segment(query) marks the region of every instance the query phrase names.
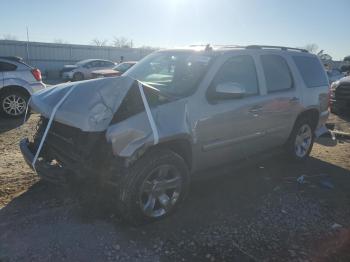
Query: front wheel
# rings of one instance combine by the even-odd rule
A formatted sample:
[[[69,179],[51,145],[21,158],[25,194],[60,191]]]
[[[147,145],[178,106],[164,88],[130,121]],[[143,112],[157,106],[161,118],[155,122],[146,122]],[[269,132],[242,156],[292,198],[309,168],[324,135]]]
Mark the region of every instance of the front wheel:
[[[159,150],[150,152],[136,162],[127,172],[120,194],[120,210],[123,217],[129,222],[136,224],[140,224],[154,221],[162,218],[173,212],[186,197],[189,186],[189,171],[184,159],[174,152],[167,150]]]
[[[294,127],[290,137],[287,143],[286,148],[288,153],[293,159],[298,160],[304,160],[308,158],[313,146],[314,140],[314,130],[313,126],[308,118],[302,118],[297,121]]]

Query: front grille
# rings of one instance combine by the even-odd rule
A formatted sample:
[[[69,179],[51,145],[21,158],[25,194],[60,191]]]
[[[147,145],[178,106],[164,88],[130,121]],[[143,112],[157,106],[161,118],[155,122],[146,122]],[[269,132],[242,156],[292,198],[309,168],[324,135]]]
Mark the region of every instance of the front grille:
[[[67,166],[85,165],[94,162],[98,157],[100,148],[106,144],[104,137],[104,132],[85,132],[77,128],[73,127],[54,121],[53,122],[47,136],[42,150],[40,156],[46,159],[47,161],[56,160],[61,164]],[[38,125],[37,133],[34,137],[32,145],[33,151],[37,149],[48,123],[48,119],[43,117],[42,117]],[[88,160],[93,158],[92,162]]]

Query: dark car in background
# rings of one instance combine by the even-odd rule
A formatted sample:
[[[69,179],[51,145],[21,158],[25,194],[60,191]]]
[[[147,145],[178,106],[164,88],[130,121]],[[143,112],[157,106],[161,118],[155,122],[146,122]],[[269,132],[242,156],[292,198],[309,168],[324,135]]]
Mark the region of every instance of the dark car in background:
[[[126,61],[128,62],[123,62],[111,69],[97,70],[92,72],[92,78],[97,78],[108,77],[119,76],[126,72],[129,69],[138,62],[134,61]]]
[[[88,60],[83,60],[78,62],[74,65],[66,65],[61,71],[61,77],[65,80],[79,81],[92,78],[91,72],[102,69],[109,69],[114,68],[116,64],[113,62],[108,60],[96,59],[86,59]]]
[[[330,100],[330,106],[331,112],[338,114],[346,113],[350,113],[350,76],[342,78],[338,81],[332,83],[331,87]]]

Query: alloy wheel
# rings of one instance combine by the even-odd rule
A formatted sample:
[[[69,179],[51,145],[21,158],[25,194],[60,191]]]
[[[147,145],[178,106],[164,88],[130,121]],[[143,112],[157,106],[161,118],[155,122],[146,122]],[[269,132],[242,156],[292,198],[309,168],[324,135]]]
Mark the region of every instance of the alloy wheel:
[[[27,104],[25,99],[22,97],[16,94],[11,94],[3,99],[2,105],[3,111],[7,114],[11,116],[17,116],[21,115],[25,112]]]
[[[175,167],[168,165],[163,165],[158,167],[151,171],[144,181],[141,186],[140,195],[140,202],[141,208],[144,214],[150,217],[156,218],[164,215],[170,211],[174,207],[178,200],[181,193],[182,185],[182,178],[179,172]]]
[[[295,152],[298,157],[303,158],[308,152],[312,143],[312,132],[311,127],[307,124],[305,124],[301,126],[296,136],[295,143]]]

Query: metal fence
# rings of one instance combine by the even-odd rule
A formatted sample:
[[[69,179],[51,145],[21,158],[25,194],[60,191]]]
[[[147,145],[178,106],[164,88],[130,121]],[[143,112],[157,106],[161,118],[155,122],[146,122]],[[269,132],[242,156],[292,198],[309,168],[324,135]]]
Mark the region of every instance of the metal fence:
[[[73,64],[81,60],[93,58],[104,59],[110,60],[115,62],[119,61],[121,56],[124,56],[124,61],[131,60],[139,60],[152,51],[151,49],[133,48],[100,47],[98,46],[83,45],[63,44],[19,41],[5,40],[0,40],[0,56],[17,56],[21,57],[29,64],[40,69],[44,73],[48,74],[48,72],[56,71],[58,72],[65,64]]]

